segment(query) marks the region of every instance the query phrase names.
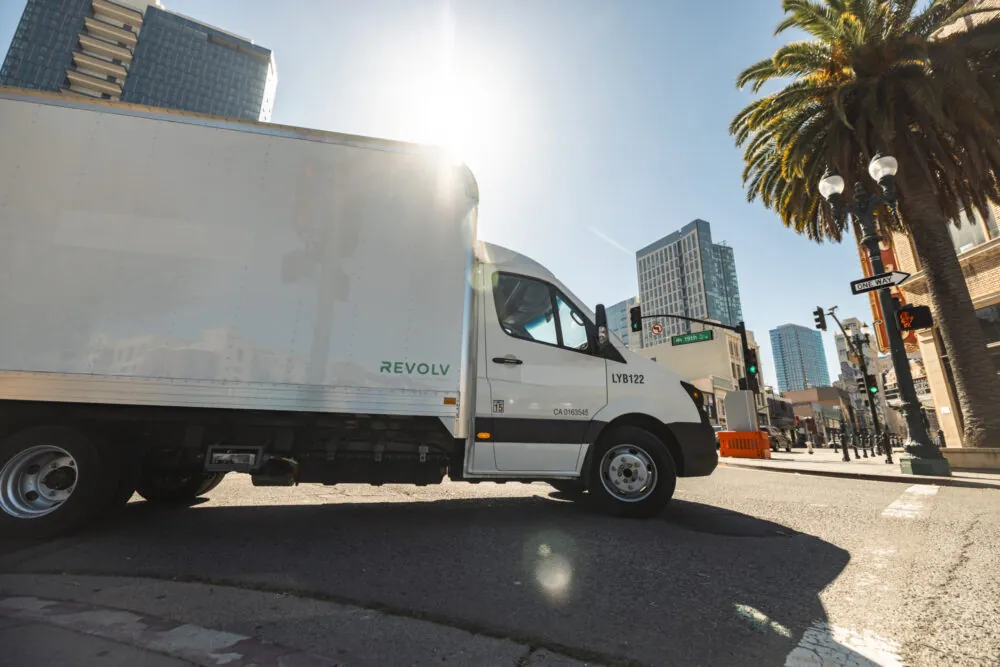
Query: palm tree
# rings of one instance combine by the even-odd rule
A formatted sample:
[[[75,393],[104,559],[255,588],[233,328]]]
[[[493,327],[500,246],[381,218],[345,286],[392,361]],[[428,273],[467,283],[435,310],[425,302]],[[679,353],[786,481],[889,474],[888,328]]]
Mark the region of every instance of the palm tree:
[[[775,33],[797,28],[812,38],[781,46],[773,56],[748,67],[737,79],[738,88],[749,86],[757,94],[767,82],[783,85],[778,91],[759,97],[735,116],[729,129],[744,152],[743,180],[750,202],[758,198],[778,214],[786,226],[817,241],[841,241],[848,222],[834,217],[816,187],[828,168],[841,174],[847,183],[870,180],[866,166],[879,149],[898,158],[898,209],[877,211],[878,224],[883,231],[903,230],[910,235],[927,278],[932,311],[951,362],[957,396],[964,418],[963,446],[1000,446],[1000,380],[992,363],[949,232],[963,210],[988,215],[988,201],[1000,202],[1000,21],[994,16],[982,21],[984,9],[969,8],[967,0],[934,0],[920,11],[915,0],[783,0],[785,15]],[[970,14],[981,14],[978,26],[944,35],[940,28]]]

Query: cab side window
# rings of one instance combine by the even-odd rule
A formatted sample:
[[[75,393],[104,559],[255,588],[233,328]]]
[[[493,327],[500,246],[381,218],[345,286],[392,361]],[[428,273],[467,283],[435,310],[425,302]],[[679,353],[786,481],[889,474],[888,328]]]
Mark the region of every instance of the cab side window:
[[[590,352],[593,327],[578,309],[550,284],[531,278],[509,274],[496,273],[493,279],[494,301],[500,325],[504,332],[512,337],[564,347],[583,352]]]
[[[590,338],[586,320],[578,310],[560,294],[556,293],[556,300],[563,346],[582,351],[588,351],[590,344]]]

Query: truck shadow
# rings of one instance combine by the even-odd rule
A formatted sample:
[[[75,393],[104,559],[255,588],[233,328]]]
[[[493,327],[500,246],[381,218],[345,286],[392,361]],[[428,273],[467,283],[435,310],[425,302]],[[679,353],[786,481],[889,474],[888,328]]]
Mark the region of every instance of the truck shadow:
[[[133,502],[120,518],[97,529],[71,547],[18,562],[16,570],[162,577],[246,586],[349,602],[434,621],[489,635],[510,637],[553,648],[571,647],[580,657],[628,659],[646,664],[781,665],[806,631],[822,634],[826,616],[818,594],[845,569],[849,553],[820,539],[765,520],[700,503],[675,500],[661,518],[645,521],[615,519],[593,514],[583,506],[542,495],[382,503],[344,502],[323,505],[201,506],[169,510]],[[855,664],[871,664],[854,653]]]

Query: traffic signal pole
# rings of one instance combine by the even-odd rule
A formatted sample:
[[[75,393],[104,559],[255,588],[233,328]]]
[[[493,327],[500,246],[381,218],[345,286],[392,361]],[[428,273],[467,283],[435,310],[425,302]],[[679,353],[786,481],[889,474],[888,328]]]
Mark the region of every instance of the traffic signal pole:
[[[630,323],[634,330],[642,332],[641,321],[646,319],[665,318],[670,318],[699,323],[708,326],[732,331],[740,335],[743,358],[744,379],[748,389],[754,393],[755,397],[759,392],[759,386],[755,378],[757,362],[754,362],[755,371],[753,378],[747,367],[752,355],[747,338],[745,323],[741,321],[735,326],[727,325],[697,318],[672,314],[661,314],[645,315],[641,314],[641,305],[630,308]],[[641,324],[638,329],[634,328],[637,323]]]
[[[832,308],[827,314],[833,318],[841,331],[851,351],[856,355],[861,371],[862,375],[865,380],[865,392],[872,418],[873,427],[876,437],[881,437],[882,429],[881,431],[876,405],[875,396],[869,389],[867,379],[869,376],[864,355],[862,350],[855,346],[853,338],[845,329]],[[887,463],[893,463],[891,447],[886,444]]]

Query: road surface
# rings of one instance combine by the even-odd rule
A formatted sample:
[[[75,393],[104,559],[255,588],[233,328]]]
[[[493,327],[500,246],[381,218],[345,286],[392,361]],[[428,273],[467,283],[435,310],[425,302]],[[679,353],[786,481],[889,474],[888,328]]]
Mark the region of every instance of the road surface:
[[[21,595],[91,601],[270,640],[337,659],[344,664],[428,664],[439,631],[527,648],[538,664],[727,665],[996,665],[1000,650],[1000,491],[851,480],[721,468],[709,478],[680,481],[675,499],[662,517],[642,522],[597,516],[543,484],[449,484],[431,486],[253,488],[245,477],[232,475],[201,504],[174,510],[152,508],[135,498],[122,516],[80,535],[41,544],[0,542],[0,598]],[[330,604],[341,610],[359,609],[408,638],[394,655],[344,647],[329,616],[275,618],[265,601],[279,598],[291,605]],[[142,578],[122,587],[120,600],[106,576]],[[530,664],[516,651],[489,664]],[[135,592],[143,585],[161,590],[162,599]]]

